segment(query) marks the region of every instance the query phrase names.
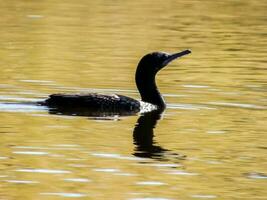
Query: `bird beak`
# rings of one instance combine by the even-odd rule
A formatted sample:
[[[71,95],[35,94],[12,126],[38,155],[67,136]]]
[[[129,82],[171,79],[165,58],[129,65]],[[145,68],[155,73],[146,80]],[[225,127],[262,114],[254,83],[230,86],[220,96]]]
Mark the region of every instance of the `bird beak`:
[[[163,66],[165,66],[172,61],[178,58],[188,54],[192,52],[189,50],[184,50],[184,51],[177,53],[172,54],[163,62]]]

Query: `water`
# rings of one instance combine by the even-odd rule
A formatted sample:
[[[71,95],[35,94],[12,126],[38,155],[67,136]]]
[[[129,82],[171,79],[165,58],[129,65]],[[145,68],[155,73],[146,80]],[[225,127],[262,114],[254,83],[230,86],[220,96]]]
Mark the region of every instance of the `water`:
[[[232,1],[179,1],[166,0],[161,2],[148,0],[140,1],[51,1],[13,1],[0,1],[1,16],[0,21],[0,119],[0,199],[10,200],[17,199],[106,199],[149,200],[198,199],[267,199],[267,174],[266,145],[267,97],[266,72],[267,20],[266,14],[267,2],[263,0],[245,1],[238,0]],[[189,48],[194,53],[172,63],[158,75],[157,82],[169,106],[162,116],[155,114],[128,117],[116,116],[103,118],[54,115],[49,114],[47,108],[33,106],[30,102],[46,98],[49,93],[90,91],[123,94],[139,99],[134,82],[135,67],[141,56],[149,52],[157,50],[175,52]]]

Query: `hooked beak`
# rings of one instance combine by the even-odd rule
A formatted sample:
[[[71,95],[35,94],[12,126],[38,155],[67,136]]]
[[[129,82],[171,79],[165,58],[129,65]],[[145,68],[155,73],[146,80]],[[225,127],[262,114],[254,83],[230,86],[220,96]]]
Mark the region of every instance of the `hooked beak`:
[[[188,54],[192,52],[189,50],[184,50],[184,51],[177,53],[171,54],[162,64],[162,66],[165,66],[172,61],[178,58]]]

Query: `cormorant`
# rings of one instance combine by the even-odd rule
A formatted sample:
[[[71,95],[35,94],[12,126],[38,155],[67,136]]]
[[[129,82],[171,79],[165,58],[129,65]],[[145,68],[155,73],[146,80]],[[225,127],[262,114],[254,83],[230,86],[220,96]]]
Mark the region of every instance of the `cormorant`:
[[[141,96],[141,101],[136,100],[132,98],[116,94],[108,95],[94,93],[84,94],[53,94],[48,97],[45,101],[40,103],[41,105],[45,105],[49,107],[61,111],[68,112],[68,108],[72,111],[76,108],[80,114],[84,110],[89,110],[92,112],[112,112],[120,114],[126,113],[131,114],[136,113],[143,110],[144,107],[149,107],[148,110],[158,109],[159,110],[164,110],[166,106],[165,102],[158,89],[156,85],[155,77],[158,71],[159,71],[169,63],[175,59],[191,53],[191,50],[185,50],[178,53],[171,54],[163,52],[156,52],[150,53],[144,56],[140,61],[137,67],[135,75],[135,79],[137,87]]]

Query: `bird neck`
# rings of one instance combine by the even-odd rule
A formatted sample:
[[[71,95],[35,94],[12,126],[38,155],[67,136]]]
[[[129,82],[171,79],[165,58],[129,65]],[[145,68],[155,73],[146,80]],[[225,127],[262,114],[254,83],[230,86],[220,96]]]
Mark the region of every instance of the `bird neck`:
[[[158,89],[156,83],[155,78],[156,74],[147,73],[143,72],[143,73],[137,70],[135,78],[137,87],[141,96],[142,101],[150,103],[154,105],[158,106],[159,109],[163,109],[166,107],[165,102]]]

